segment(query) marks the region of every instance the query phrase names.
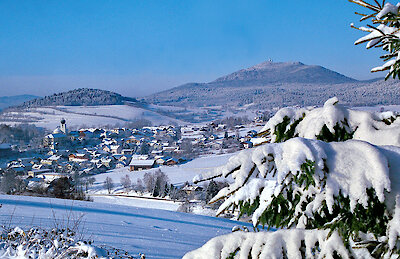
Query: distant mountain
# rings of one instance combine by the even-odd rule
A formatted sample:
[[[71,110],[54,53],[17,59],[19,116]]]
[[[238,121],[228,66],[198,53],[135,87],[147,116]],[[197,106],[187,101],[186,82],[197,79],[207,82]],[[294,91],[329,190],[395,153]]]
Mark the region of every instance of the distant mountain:
[[[39,98],[38,96],[30,95],[17,95],[15,96],[6,96],[0,97],[0,110],[13,106],[19,105],[27,101],[34,99]]]
[[[39,98],[24,102],[24,103],[12,108],[26,108],[48,106],[89,106],[112,105],[116,105],[123,104],[126,102],[134,102],[138,101],[135,98],[125,97],[119,94],[105,90],[84,88],[80,88],[66,92],[60,93],[55,94],[41,98]]]
[[[357,80],[350,78],[321,66],[313,65],[306,65],[300,62],[264,62],[259,64],[230,74],[219,78],[210,83],[220,83],[246,86],[263,85],[274,83],[294,83],[317,84],[329,84],[352,83],[357,82]]]
[[[279,107],[294,105],[322,105],[327,98],[334,96],[338,96],[342,103],[362,105],[395,104],[400,104],[400,81],[377,79],[366,81],[359,81],[348,77],[320,66],[306,65],[300,62],[265,62],[255,66],[237,71],[208,83],[189,83],[145,97],[146,101],[153,104],[191,107],[212,106],[238,107],[251,104],[256,109]]]

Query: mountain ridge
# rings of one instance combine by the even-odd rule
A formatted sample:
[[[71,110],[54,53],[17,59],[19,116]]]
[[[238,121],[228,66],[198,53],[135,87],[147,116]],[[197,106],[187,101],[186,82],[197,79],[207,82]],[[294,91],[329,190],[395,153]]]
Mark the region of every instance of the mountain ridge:
[[[161,105],[167,105],[183,107],[196,107],[217,106],[238,107],[250,104],[261,109],[298,105],[304,106],[321,105],[330,97],[337,96],[345,104],[369,105],[390,104],[400,104],[400,81],[392,80],[385,81],[380,78],[362,81],[351,78],[318,65],[305,65],[300,62],[264,62],[251,67],[239,70],[230,74],[220,77],[213,81],[206,83],[188,83],[157,93],[144,97],[145,102]]]
[[[22,94],[24,95],[5,96],[1,96],[0,99],[0,111],[3,109],[5,109],[12,106],[18,105],[27,101],[32,100],[37,98],[41,98],[38,96],[26,94]]]

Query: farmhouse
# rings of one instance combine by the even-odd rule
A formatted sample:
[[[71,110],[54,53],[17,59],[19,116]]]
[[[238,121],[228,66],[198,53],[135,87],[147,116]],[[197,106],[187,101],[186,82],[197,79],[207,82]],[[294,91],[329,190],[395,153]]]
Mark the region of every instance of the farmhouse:
[[[46,173],[51,173],[52,171],[52,169],[34,169],[28,172],[28,174],[29,177],[36,177],[41,174]]]
[[[89,157],[85,154],[81,154],[77,153],[79,154],[70,154],[69,157],[69,161],[74,162],[82,162],[89,161]]]
[[[50,173],[45,173],[39,174],[36,176],[37,178],[42,179],[46,182],[49,183],[56,179],[64,177],[68,177],[68,175],[67,174],[52,172],[48,172]]]
[[[155,164],[155,160],[151,159],[144,160],[140,159],[132,159],[129,165],[130,167],[130,171],[139,171],[153,168]]]

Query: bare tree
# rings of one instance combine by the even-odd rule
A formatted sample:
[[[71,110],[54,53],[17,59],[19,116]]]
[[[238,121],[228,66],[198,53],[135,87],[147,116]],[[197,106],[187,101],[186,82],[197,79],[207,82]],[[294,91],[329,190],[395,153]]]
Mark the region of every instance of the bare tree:
[[[193,209],[191,204],[190,203],[190,202],[187,198],[177,209],[178,212],[191,213]]]
[[[180,145],[180,149],[182,150],[184,155],[188,158],[193,158],[194,156],[194,151],[192,141],[189,139],[183,139],[181,144]]]
[[[129,192],[131,188],[132,183],[130,178],[129,175],[125,175],[123,178],[122,176],[120,182],[123,187],[124,187],[125,191],[125,192]]]
[[[89,187],[92,186],[95,182],[95,178],[93,177],[89,177],[84,180],[84,181],[86,192],[87,192]]]
[[[104,188],[106,188],[107,189],[109,194],[111,193],[112,189],[114,186],[112,179],[109,177],[107,177],[104,182]]]
[[[12,194],[15,191],[16,187],[16,174],[12,171],[5,171],[3,176],[1,179],[0,188],[1,192],[8,194]]]
[[[153,173],[146,173],[143,178],[144,186],[145,184],[146,191],[150,192],[153,196],[163,196],[167,195],[166,190],[167,192],[167,188],[169,181],[168,176],[163,172],[160,170],[158,170]]]
[[[163,197],[167,195],[167,191],[169,180],[168,176],[163,172],[161,170],[157,170],[154,174],[156,180],[155,185],[154,191],[153,192],[153,196],[159,196]]]
[[[134,185],[134,190],[139,193],[142,194],[143,194],[145,188],[144,188],[142,180],[138,178],[137,181],[136,185]]]
[[[145,173],[143,177],[143,181],[145,189],[147,192],[151,192],[152,193],[154,189],[155,185],[155,178],[153,174],[149,172],[147,173]]]

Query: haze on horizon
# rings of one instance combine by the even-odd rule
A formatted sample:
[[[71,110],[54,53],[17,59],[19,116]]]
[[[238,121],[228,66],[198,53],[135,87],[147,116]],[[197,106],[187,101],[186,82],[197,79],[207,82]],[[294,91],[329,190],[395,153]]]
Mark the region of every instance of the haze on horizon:
[[[378,50],[370,51],[352,43],[364,34],[349,27],[351,22],[358,23],[358,17],[353,13],[359,8],[345,0],[272,1],[204,0],[200,1],[184,0],[159,1],[153,0],[130,0],[42,1],[26,0],[20,1],[6,0],[0,2],[0,96],[24,94],[45,95],[82,87],[105,89],[134,97],[143,96],[189,82],[208,82],[237,70],[257,64],[269,59],[276,61],[300,61],[306,64],[320,65],[343,74],[360,80],[379,77],[383,74],[370,74],[370,69],[381,64]]]

